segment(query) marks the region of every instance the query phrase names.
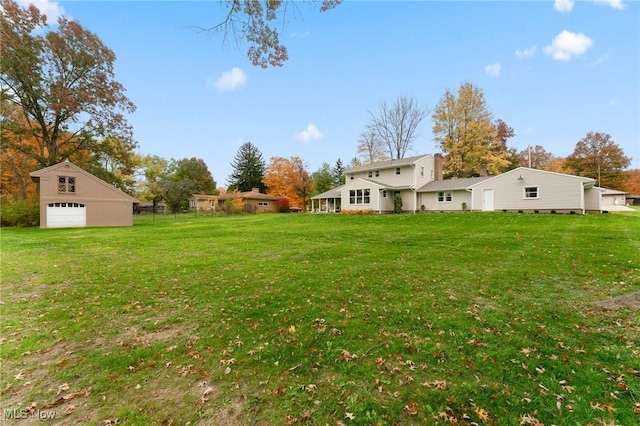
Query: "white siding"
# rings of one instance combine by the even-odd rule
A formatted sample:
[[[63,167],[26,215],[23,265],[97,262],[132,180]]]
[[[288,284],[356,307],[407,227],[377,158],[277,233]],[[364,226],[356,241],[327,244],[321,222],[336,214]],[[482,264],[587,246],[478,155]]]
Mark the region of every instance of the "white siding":
[[[584,183],[590,180],[574,176],[525,168],[519,168],[487,180],[472,186],[473,192],[472,201],[474,211],[482,210],[482,194],[484,189],[493,188],[495,196],[494,205],[496,211],[506,210],[511,211],[532,211],[536,210],[543,211],[555,210],[560,211],[574,211],[581,214],[585,206]],[[537,198],[525,198],[525,188],[537,188]]]

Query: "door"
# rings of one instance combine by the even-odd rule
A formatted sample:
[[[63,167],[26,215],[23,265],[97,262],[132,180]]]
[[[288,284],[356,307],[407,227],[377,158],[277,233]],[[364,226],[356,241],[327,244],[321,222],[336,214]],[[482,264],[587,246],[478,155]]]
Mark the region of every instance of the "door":
[[[50,228],[77,227],[82,227],[86,226],[86,208],[84,204],[76,203],[50,203],[47,207],[47,227]]]
[[[494,190],[492,189],[483,189],[482,208],[483,211],[494,211]]]

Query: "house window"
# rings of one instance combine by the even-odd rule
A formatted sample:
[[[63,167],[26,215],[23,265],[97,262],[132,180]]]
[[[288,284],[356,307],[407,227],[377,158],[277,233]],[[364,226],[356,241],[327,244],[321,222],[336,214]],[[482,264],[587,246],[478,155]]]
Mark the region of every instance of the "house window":
[[[451,202],[452,200],[452,191],[439,191],[437,194],[437,198],[438,202]]]
[[[350,190],[349,203],[353,205],[362,204],[370,204],[370,189],[365,189]]]
[[[382,197],[385,198],[387,197],[387,190],[383,190],[382,193]]]
[[[258,202],[258,206],[267,206],[270,204],[267,202]]]
[[[395,170],[395,174],[398,175],[400,175],[400,167],[397,167]]]
[[[420,176],[423,177],[424,177],[424,169],[425,171],[424,167],[421,167]]]
[[[371,171],[368,172],[368,177],[371,178],[372,178],[373,174],[373,172]]]
[[[76,177],[60,176],[58,178],[58,192],[73,193],[77,192],[76,191]]]
[[[354,178],[354,174],[350,174],[349,177],[350,180],[353,180]]]
[[[539,198],[539,195],[538,186],[527,186],[529,187],[524,187],[524,198],[527,199],[535,199]]]
[[[376,170],[375,173],[375,177],[379,177],[379,170]]]

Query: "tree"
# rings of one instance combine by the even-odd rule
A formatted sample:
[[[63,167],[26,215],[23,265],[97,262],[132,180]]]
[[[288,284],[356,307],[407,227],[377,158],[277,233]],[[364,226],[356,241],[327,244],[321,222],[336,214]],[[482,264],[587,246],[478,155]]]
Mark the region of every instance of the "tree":
[[[429,112],[426,108],[420,107],[414,99],[402,96],[397,98],[394,104],[390,106],[384,101],[380,101],[378,114],[376,115],[370,112],[371,120],[369,126],[387,148],[390,159],[399,159],[403,158],[407,152],[413,149],[413,143],[418,135],[417,130],[422,120],[427,116]]]
[[[555,159],[554,155],[548,152],[540,145],[535,145],[535,146],[526,148],[518,153],[519,165],[521,166],[544,170],[548,170],[547,168],[551,166],[552,161]]]
[[[324,162],[317,171],[313,173],[314,193],[319,194],[328,191],[334,187],[334,177],[332,172],[331,167],[328,163]]]
[[[193,181],[187,179],[179,180],[174,180],[170,178],[161,182],[162,197],[166,202],[168,207],[172,212],[177,213],[181,210],[185,212],[188,207],[188,200],[190,195],[194,193],[194,185]]]
[[[295,156],[291,158],[293,168],[293,180],[292,184],[295,192],[301,201],[303,211],[306,211],[308,206],[310,205],[310,198],[314,188],[314,183],[312,178],[308,172],[308,164],[299,157]]]
[[[0,101],[1,114],[0,125],[0,140],[2,144],[0,151],[0,192],[3,202],[23,200],[37,200],[37,186],[28,174],[39,168],[38,164],[35,159],[12,147],[13,146],[20,146],[26,149],[37,149],[37,140],[28,134],[13,130],[20,127],[20,122],[23,118],[14,104]]]
[[[357,153],[361,155],[364,165],[386,160],[385,147],[384,143],[373,126],[370,123],[360,135],[357,148]]]
[[[580,176],[596,179],[596,185],[615,188],[620,186],[623,178],[623,170],[629,165],[631,161],[629,157],[625,156],[623,151],[611,138],[609,134],[597,132],[590,132],[577,143],[573,152],[566,160],[565,165],[571,172]]]
[[[0,79],[0,94],[2,101],[13,103],[24,118],[8,131],[33,138],[34,144],[19,144],[20,138],[3,138],[4,148],[14,149],[35,160],[42,167],[56,164],[66,158],[71,159],[78,155],[86,159],[89,153],[99,157],[103,152],[112,148],[111,143],[121,144],[120,150],[131,152],[136,146],[131,129],[123,114],[134,112],[135,106],[124,94],[124,87],[114,79],[115,54],[94,34],[85,29],[79,24],[64,17],[59,18],[57,31],[46,31],[46,17],[33,5],[26,9],[21,8],[13,0],[2,0],[0,56],[2,60]]]
[[[189,159],[182,159],[174,162],[172,166],[173,172],[172,181],[178,181],[187,180],[193,183],[192,187],[194,193],[209,194],[216,194],[216,183],[211,174],[207,166],[203,160],[198,158],[193,157]]]
[[[483,92],[470,83],[462,83],[456,95],[447,90],[437,106],[432,116],[434,140],[445,155],[443,167],[445,178],[476,176],[483,167],[491,174],[498,174],[509,167],[509,153],[506,149],[506,140],[514,132],[499,120],[495,125],[492,116],[486,105]]]
[[[233,36],[237,44],[244,39],[250,44],[247,54],[253,65],[265,68],[269,66],[281,66],[288,58],[288,52],[285,46],[280,42],[277,21],[281,19],[283,27],[289,7],[297,8],[297,3],[279,0],[273,0],[265,2],[250,0],[234,0],[225,2],[228,9],[226,17],[221,23],[209,28],[197,28],[201,31],[214,32],[223,32],[225,41],[228,36]],[[323,0],[319,8],[320,12],[324,12],[336,7],[343,0]]]
[[[163,200],[164,193],[163,190],[163,182],[167,181],[168,167],[168,161],[156,155],[146,155],[140,158],[140,170],[143,175],[138,187],[138,192],[140,199],[153,202],[153,211],[155,214],[157,204]]]
[[[185,159],[171,161],[167,166],[167,170],[159,184],[161,194],[170,209],[174,212],[188,209],[188,204],[189,198],[192,194],[201,193],[215,194],[216,190],[216,184],[203,160],[196,158]]]
[[[268,194],[279,197],[285,197],[289,199],[292,206],[300,207],[305,210],[309,202],[311,194],[313,190],[313,180],[306,170],[307,166],[305,162],[299,157],[292,157],[289,159],[281,157],[272,157],[265,174],[264,183],[268,188]]]
[[[623,176],[621,184],[620,189],[627,192],[631,195],[640,195],[640,169],[634,169],[623,172]]]
[[[342,159],[338,159],[335,164],[333,170],[333,176],[334,182],[333,180],[334,187],[336,187],[344,184],[345,182],[345,175],[344,177],[345,168],[341,160]]]
[[[266,165],[261,152],[250,142],[245,142],[239,149],[232,163],[233,171],[227,181],[230,190],[236,189],[241,192],[249,191],[257,187],[262,192],[266,192],[266,187],[263,181],[265,174]]]

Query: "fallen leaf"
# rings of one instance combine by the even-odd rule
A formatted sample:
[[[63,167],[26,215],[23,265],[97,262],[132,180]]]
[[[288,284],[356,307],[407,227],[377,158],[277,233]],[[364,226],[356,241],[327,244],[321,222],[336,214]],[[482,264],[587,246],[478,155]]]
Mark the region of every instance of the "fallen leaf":
[[[482,421],[485,422],[489,419],[488,411],[482,408],[476,406],[474,410],[475,412]]]
[[[418,414],[418,411],[417,404],[414,400],[410,400],[408,404],[404,407],[404,411],[410,416],[414,416]]]

